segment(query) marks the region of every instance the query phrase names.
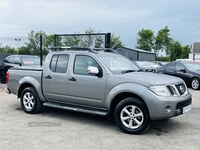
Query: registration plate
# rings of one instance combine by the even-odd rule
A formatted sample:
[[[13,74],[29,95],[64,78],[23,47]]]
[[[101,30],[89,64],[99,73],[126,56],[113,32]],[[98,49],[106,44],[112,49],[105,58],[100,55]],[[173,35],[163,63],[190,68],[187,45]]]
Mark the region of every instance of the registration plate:
[[[185,113],[191,110],[191,105],[187,105],[189,106],[183,107],[183,113]]]

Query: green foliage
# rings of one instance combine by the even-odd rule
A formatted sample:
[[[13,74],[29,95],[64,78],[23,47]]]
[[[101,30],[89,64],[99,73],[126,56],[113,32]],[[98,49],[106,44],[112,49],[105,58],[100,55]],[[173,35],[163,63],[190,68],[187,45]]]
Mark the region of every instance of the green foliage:
[[[13,48],[10,47],[10,46],[7,46],[0,48],[0,53],[5,53],[3,54],[7,53],[12,54],[16,54],[18,52]]]
[[[43,39],[42,37],[42,46],[44,47],[42,47],[45,53],[47,50],[45,49],[46,47],[44,46],[45,40],[47,35],[42,31],[39,31],[35,33],[36,32],[32,30],[29,34],[28,32],[28,37],[29,43],[25,43],[25,44],[28,48],[30,52],[30,54],[35,55],[39,55],[40,53],[40,37],[42,34]]]
[[[156,36],[154,36],[154,32],[152,30],[148,29],[143,29],[140,31],[138,33],[137,43],[136,48],[142,49],[145,50],[150,51],[154,50],[155,54],[156,52],[157,60],[167,59],[164,61],[175,60],[179,58],[188,58],[189,54],[191,51],[189,47],[187,46],[180,46],[182,45],[178,42],[173,40],[170,36],[170,31],[167,26],[160,30],[159,30]],[[170,56],[168,57],[159,57],[160,52],[164,52]]]
[[[55,40],[54,42],[55,38],[54,40],[55,36],[53,33],[52,35],[50,35],[46,36],[46,41],[45,39],[44,46],[47,48],[51,48],[49,47],[54,46],[55,42],[54,44]],[[62,46],[62,38],[58,36],[56,39],[56,45],[58,46]]]
[[[188,58],[189,54],[190,52],[191,54],[191,50],[188,45],[187,46],[183,46],[182,49],[182,53],[181,58],[184,58],[182,59],[187,58]]]
[[[31,52],[28,47],[24,46],[23,46],[19,48],[18,49],[18,54],[30,55],[31,53]]]
[[[173,41],[173,43],[172,41],[168,50],[168,52],[170,55],[170,60],[173,61],[177,59],[183,58],[181,57],[182,53],[182,47],[180,43],[181,42],[175,41]]]
[[[120,39],[120,36],[116,37],[114,36],[116,35],[112,34],[111,39],[111,48],[114,49],[115,49],[119,47],[123,46],[123,45]]]
[[[142,30],[138,32],[138,36],[139,36],[137,39],[136,38],[137,42],[136,48],[142,49],[147,51],[151,51],[153,47],[154,43],[153,45],[154,39],[154,32],[152,30],[148,29],[142,29]]]
[[[63,42],[65,46],[79,46],[80,45],[81,37],[76,35],[72,36],[68,36],[64,37],[64,41],[63,39],[64,42]],[[76,32],[75,34],[77,34]]]
[[[189,54],[190,52],[191,54],[191,51],[189,47],[190,46],[181,46],[180,42],[176,41],[172,41],[168,49],[168,51],[167,51],[170,57],[170,60],[173,61],[177,59],[181,59],[188,58]]]
[[[170,31],[167,26],[163,29],[159,30],[157,36],[155,38],[155,44],[154,51],[155,51],[157,56],[158,56],[160,52],[166,51],[167,52],[169,47],[172,40],[170,37],[169,31],[170,33]]]

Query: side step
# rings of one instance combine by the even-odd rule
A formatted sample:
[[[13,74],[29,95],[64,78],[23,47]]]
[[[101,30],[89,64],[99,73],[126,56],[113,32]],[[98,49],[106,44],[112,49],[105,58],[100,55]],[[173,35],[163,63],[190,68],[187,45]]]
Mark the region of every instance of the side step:
[[[44,103],[43,102],[43,106],[47,106],[50,107],[63,109],[73,111],[87,113],[96,115],[107,116],[108,112],[107,114],[107,111],[104,111],[92,109],[80,107],[71,106],[70,104],[70,106],[66,105],[48,102]]]

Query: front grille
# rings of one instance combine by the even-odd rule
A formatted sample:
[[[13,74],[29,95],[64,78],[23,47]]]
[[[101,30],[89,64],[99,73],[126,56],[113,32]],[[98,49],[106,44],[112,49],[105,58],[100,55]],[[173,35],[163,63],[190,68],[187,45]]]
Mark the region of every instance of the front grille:
[[[183,83],[179,84],[171,85],[166,85],[166,86],[168,90],[172,96],[181,96],[187,93],[187,88],[185,84]]]
[[[175,85],[180,95],[183,95],[185,93],[186,89],[185,84],[178,84],[180,85]]]
[[[171,95],[175,95],[176,92],[172,86],[167,86],[168,89],[171,94]]]

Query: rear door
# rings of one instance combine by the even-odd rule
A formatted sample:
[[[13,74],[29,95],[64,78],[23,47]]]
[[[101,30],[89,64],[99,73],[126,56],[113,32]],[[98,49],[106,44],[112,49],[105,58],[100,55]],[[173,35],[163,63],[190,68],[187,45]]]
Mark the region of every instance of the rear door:
[[[49,65],[50,66],[45,66],[43,73],[43,93],[46,99],[50,101],[61,101],[66,102],[67,100],[67,92],[68,88],[67,83],[67,72],[68,68],[69,56],[68,54],[54,54],[51,59]]]
[[[69,68],[74,70],[70,70],[68,84],[68,102],[78,105],[83,105],[95,107],[102,107],[103,105],[105,94],[105,83],[106,85],[105,71],[103,74],[102,68],[96,60],[90,56],[84,55],[75,55],[74,57],[74,61],[73,65]],[[98,68],[101,71],[103,75],[99,77],[95,75],[88,74],[87,70],[88,66],[94,66]]]

